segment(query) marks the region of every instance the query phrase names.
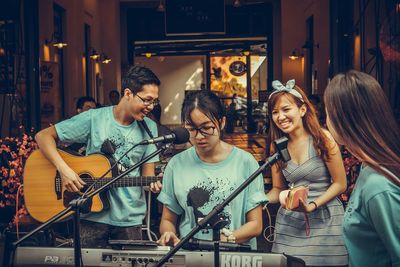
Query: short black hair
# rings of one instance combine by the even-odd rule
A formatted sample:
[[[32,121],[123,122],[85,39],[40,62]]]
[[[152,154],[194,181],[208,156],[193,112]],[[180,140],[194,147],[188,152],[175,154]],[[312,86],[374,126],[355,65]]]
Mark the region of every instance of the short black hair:
[[[187,94],[182,105],[181,115],[181,119],[183,123],[193,124],[192,120],[190,116],[191,112],[195,109],[198,109],[214,122],[218,122],[219,123],[226,113],[225,108],[218,96],[212,92],[208,90],[198,90],[187,93]]]
[[[109,92],[109,97],[110,99],[113,94],[114,94],[118,96],[119,99],[120,95],[120,93],[116,90],[114,89]]]
[[[159,86],[161,83],[157,76],[148,68],[143,66],[138,65],[134,65],[129,68],[125,74],[122,80],[121,96],[122,95],[124,95],[124,91],[127,87],[128,88],[133,92],[131,93],[136,93],[141,91],[144,85],[151,85],[151,84]]]
[[[76,105],[76,109],[82,109],[84,104],[87,102],[91,102],[96,103],[95,99],[89,96],[85,96],[81,97],[77,100]]]

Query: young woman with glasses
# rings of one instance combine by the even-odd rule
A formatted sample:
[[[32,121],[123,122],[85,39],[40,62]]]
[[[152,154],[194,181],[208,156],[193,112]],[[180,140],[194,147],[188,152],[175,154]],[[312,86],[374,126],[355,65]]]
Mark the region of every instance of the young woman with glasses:
[[[190,141],[193,146],[177,155],[170,160],[166,168],[163,179],[163,187],[158,198],[164,205],[160,228],[161,237],[159,241],[160,245],[176,245],[180,240],[178,236],[184,237],[190,230],[218,204],[222,201],[258,168],[258,163],[251,154],[229,144],[221,140],[221,133],[225,125],[226,119],[224,113],[224,108],[217,96],[209,91],[201,90],[187,95],[182,106],[182,120],[190,135]],[[256,237],[262,232],[262,212],[261,203],[266,201],[261,174],[240,194],[225,208],[221,215],[229,222],[222,231],[221,240],[225,241],[250,244],[252,248],[256,248]],[[194,236],[199,239],[212,240],[212,230],[205,229]],[[180,223],[177,227],[178,217],[180,217]]]

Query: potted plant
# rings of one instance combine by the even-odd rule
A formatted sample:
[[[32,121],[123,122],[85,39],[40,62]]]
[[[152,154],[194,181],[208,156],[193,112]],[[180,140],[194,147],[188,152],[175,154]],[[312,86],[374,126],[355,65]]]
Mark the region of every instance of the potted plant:
[[[10,137],[0,138],[0,201],[1,224],[8,225],[11,229],[16,223],[21,222],[27,219],[27,213],[23,199],[23,175],[24,165],[31,152],[37,148],[37,146],[31,134],[23,134],[19,137]]]

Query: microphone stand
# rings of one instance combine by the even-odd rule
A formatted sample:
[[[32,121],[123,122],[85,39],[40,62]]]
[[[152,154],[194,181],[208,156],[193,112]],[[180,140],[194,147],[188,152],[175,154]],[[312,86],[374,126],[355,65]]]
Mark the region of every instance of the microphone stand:
[[[209,220],[213,221],[216,220],[216,223],[212,222],[213,235],[214,251],[214,266],[217,267],[219,263],[220,249],[220,239],[221,229],[228,224],[228,221],[224,220],[224,219],[219,217],[219,212]]]
[[[54,216],[44,223],[30,232],[26,235],[12,244],[12,251],[10,257],[10,266],[12,266],[15,250],[18,245],[36,233],[52,224],[56,221],[63,217],[71,211],[74,211],[74,258],[75,266],[83,266],[81,259],[80,231],[80,215],[81,209],[86,207],[83,206],[87,200],[92,198],[95,195],[104,191],[111,185],[127,174],[136,169],[152,158],[161,153],[165,149],[167,148],[168,144],[165,144],[149,155],[127,169],[120,174],[119,175],[100,187],[88,193],[85,198],[80,197],[71,201],[68,207],[59,213]]]
[[[184,238],[163,257],[157,262],[156,266],[159,267],[163,264],[167,262],[174,254],[198,232],[202,229],[220,213],[222,212],[225,206],[226,206],[240,193],[267,167],[272,165],[280,159],[286,161],[290,160],[290,156],[287,151],[287,142],[288,140],[285,136],[279,139],[274,141],[276,147],[278,151],[267,159],[265,163],[261,166],[233,192],[220,204],[216,205],[213,210],[202,219]],[[214,255],[214,259],[219,261],[219,256]],[[219,262],[214,262],[215,267],[219,266]],[[219,253],[219,244],[217,246],[218,251]]]

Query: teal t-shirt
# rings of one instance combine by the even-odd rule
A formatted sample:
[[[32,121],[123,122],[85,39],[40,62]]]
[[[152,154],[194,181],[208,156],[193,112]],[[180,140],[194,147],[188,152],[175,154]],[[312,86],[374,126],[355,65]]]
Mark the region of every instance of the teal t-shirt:
[[[343,229],[345,242],[349,255],[350,266],[361,266],[359,267],[372,266],[377,267],[400,266],[400,188],[385,177],[368,166],[364,166],[361,170],[352,193],[344,216]]]
[[[163,180],[163,187],[158,198],[158,200],[168,207],[171,211],[181,216],[179,231],[181,237],[185,236],[196,226],[197,222],[211,211],[214,207],[225,199],[245,180],[259,167],[257,162],[252,155],[245,151],[234,147],[228,157],[219,163],[205,163],[198,156],[193,146],[175,156],[169,161],[164,173]],[[261,174],[226,207],[221,215],[230,222],[226,227],[232,231],[246,223],[246,213],[262,203],[267,201],[264,191],[263,180]],[[202,230],[194,237],[200,239],[212,240],[212,230]],[[256,240],[254,237],[250,242],[251,247],[256,250]]]
[[[146,132],[140,127],[136,121],[127,126],[119,124],[115,119],[112,111],[113,107],[103,107],[105,108],[92,109],[77,115],[69,119],[56,124],[55,127],[60,141],[68,143],[86,143],[87,147],[86,154],[100,153],[103,142],[107,139],[114,143],[116,148],[113,158],[117,160],[129,149],[135,144],[150,138]],[[83,214],[82,219],[123,227],[141,225],[146,213],[146,206],[145,195],[142,187],[120,187],[107,190],[107,196],[110,203],[110,209],[97,213]],[[144,157],[150,154],[156,150],[155,145],[142,145],[136,147],[124,157],[121,160],[120,170],[124,170],[138,162]],[[157,125],[151,120],[145,117],[145,121],[153,135],[157,137]],[[130,176],[140,176],[140,167],[130,172]],[[154,162],[159,160],[157,156],[147,162]]]

